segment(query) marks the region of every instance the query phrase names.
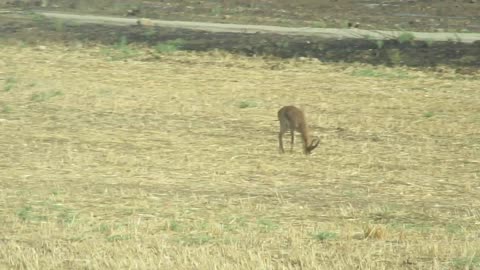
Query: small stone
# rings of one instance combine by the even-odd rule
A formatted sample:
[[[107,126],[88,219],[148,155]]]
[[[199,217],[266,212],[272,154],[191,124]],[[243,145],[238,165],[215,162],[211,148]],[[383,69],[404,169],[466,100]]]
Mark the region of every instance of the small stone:
[[[136,8],[135,9],[131,9],[127,10],[125,17],[126,16],[136,16],[140,13],[140,9]]]
[[[142,18],[137,20],[137,25],[144,26],[154,26],[155,24],[152,20],[144,18]]]

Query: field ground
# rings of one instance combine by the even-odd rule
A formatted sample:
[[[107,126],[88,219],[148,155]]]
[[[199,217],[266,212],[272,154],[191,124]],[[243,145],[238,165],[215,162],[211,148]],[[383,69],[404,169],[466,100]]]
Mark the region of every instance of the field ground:
[[[480,269],[480,154],[480,93],[478,76],[463,76],[446,67],[440,72],[350,64],[329,64],[303,59],[249,58],[217,51],[202,53],[175,52],[165,53],[142,47],[44,43],[40,46],[2,40],[0,48],[0,235],[0,267],[20,269],[103,269],[107,268],[174,269]],[[312,156],[302,156],[298,140],[293,153],[278,154],[276,110],[289,103],[304,108],[314,133],[323,140]]]
[[[480,32],[480,2],[473,0],[443,1],[416,0],[412,1],[396,0],[387,1],[329,0],[202,0],[125,0],[121,1],[109,0],[0,0],[0,6],[8,7],[39,8],[43,5],[47,9],[88,13],[118,15],[125,16],[128,10],[133,10],[134,16],[172,20],[182,20],[258,24],[293,26],[322,27],[345,28],[350,23],[354,24],[359,23],[362,29],[419,31]]]

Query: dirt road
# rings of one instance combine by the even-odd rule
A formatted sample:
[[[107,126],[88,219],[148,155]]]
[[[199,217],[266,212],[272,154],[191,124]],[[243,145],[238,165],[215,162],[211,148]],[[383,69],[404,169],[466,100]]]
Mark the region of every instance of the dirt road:
[[[260,25],[251,25],[229,24],[213,23],[178,21],[148,20],[155,26],[215,32],[234,33],[273,33],[285,35],[291,35],[312,36],[337,39],[351,38],[380,40],[396,39],[405,32],[397,31],[377,31],[358,29],[313,28],[305,27],[300,28]],[[137,24],[138,19],[134,18],[115,17],[109,16],[83,15],[53,12],[43,11],[34,11],[36,13],[47,17],[74,21],[78,23],[87,23],[117,25],[130,25]],[[454,33],[440,32],[436,33],[418,32],[407,32],[414,35],[416,40],[431,41],[453,41],[465,43],[472,43],[480,40],[480,33]]]
[[[194,51],[208,51],[214,49],[247,55],[270,55],[283,58],[296,57],[310,57],[323,61],[360,62],[378,65],[428,67],[439,65],[448,65],[458,67],[480,67],[480,33],[426,33],[420,32],[370,31],[361,29],[303,28],[257,25],[228,24],[180,21],[148,20],[147,24],[159,26],[154,28],[136,26],[138,19],[121,17],[72,14],[46,11],[36,11],[36,15],[29,12],[16,12],[4,13],[0,18],[0,32],[12,38],[31,44],[40,44],[45,41],[65,43],[86,42],[115,46],[125,41],[152,46],[152,48],[173,41],[181,41],[181,50]]]

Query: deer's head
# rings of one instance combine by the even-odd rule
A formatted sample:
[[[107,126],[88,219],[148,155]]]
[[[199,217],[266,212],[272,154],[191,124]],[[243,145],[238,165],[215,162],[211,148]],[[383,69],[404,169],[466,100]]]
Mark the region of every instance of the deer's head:
[[[320,139],[316,137],[312,139],[309,145],[306,146],[305,150],[305,154],[309,155],[318,145],[320,141]]]

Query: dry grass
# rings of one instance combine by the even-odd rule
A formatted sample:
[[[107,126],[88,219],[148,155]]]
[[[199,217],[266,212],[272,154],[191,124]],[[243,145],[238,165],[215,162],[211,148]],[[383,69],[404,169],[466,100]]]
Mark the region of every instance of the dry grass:
[[[143,49],[136,49],[135,57],[126,61],[109,61],[104,48],[71,48],[49,44],[39,48],[4,45],[0,48],[0,212],[0,267],[26,269],[329,269],[470,269],[480,268],[480,201],[480,92],[478,77],[458,77],[453,74],[355,65],[328,65],[313,61],[247,58],[216,52],[205,54],[178,53],[154,56]],[[276,112],[283,105],[294,104],[304,108],[314,133],[323,140],[312,156],[304,157],[298,143],[293,154],[278,154]]]

